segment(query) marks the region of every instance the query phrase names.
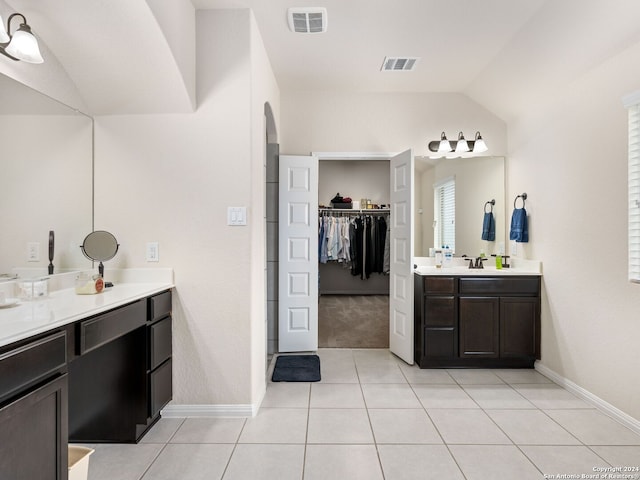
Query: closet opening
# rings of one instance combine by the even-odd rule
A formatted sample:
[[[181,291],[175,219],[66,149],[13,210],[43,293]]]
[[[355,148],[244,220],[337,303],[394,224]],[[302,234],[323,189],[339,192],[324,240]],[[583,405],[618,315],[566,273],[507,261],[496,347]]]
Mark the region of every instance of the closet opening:
[[[319,160],[318,179],[318,259],[319,263],[318,314],[318,348],[389,348],[389,285],[390,173],[389,159],[371,160],[339,159]],[[332,203],[337,197],[343,197],[351,202]]]

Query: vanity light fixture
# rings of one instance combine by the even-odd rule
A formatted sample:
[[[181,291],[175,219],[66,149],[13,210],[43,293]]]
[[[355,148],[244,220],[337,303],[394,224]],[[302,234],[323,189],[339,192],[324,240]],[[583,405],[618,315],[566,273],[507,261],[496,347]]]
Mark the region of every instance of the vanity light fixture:
[[[465,138],[464,137],[463,132],[459,132],[458,137],[458,139],[455,148],[455,152],[458,153],[465,153],[470,151],[469,145]]]
[[[0,15],[0,54],[4,55],[16,61],[24,61],[29,63],[40,64],[44,61],[39,50],[37,39],[33,34],[23,14],[15,13],[8,17],[6,30],[5,31],[2,18]],[[18,29],[11,33],[11,26],[12,20],[17,17],[21,17],[22,21],[19,25]]]
[[[440,153],[447,153],[451,151],[452,151],[451,145],[446,136],[445,132],[442,132],[440,141],[438,142],[438,146],[437,151]]]
[[[479,131],[475,133],[475,137],[473,151],[475,153],[481,153],[485,152],[489,149],[488,148],[481,135]]]
[[[479,131],[477,131],[474,140],[465,140],[463,132],[459,132],[457,140],[449,141],[446,136],[445,132],[442,132],[440,140],[430,141],[428,145],[429,151],[445,155],[453,153],[460,155],[471,153],[481,153],[486,152],[488,148]]]

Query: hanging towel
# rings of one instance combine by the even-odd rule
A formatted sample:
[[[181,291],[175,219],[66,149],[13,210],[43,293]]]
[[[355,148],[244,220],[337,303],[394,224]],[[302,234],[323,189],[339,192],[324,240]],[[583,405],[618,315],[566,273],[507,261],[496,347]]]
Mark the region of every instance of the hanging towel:
[[[484,215],[482,233],[481,239],[489,241],[495,241],[495,223],[494,218],[492,212],[485,212]]]
[[[525,243],[528,242],[528,235],[527,214],[525,208],[515,208],[512,215],[510,233],[510,240],[514,240],[517,242]]]

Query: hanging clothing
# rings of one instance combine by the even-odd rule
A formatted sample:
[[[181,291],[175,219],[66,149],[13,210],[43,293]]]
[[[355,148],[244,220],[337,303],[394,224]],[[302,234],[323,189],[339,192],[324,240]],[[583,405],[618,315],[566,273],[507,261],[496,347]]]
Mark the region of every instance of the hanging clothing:
[[[383,253],[383,274],[389,274],[390,272],[390,225],[391,227],[389,216],[388,214],[385,218],[385,222],[387,226],[387,228],[384,246]]]
[[[321,215],[318,222],[319,262],[324,263],[334,261],[341,263],[348,268],[353,276],[358,276],[362,279],[368,279],[372,273],[387,274],[389,270],[389,216],[358,213],[346,214],[342,213],[335,216],[330,213]]]

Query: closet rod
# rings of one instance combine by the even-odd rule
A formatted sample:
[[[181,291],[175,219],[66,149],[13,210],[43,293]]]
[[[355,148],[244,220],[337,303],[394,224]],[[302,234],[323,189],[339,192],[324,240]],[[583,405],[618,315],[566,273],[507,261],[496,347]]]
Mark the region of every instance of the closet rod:
[[[328,212],[351,213],[372,213],[377,212],[386,213],[390,212],[390,209],[379,209],[381,208],[375,209],[341,209],[325,207],[319,207],[318,209],[319,211]]]

